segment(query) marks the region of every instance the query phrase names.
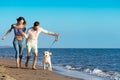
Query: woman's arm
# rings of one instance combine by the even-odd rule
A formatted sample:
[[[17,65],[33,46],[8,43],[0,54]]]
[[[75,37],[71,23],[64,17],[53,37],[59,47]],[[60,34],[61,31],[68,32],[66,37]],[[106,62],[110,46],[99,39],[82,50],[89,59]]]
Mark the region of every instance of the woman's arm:
[[[22,32],[22,35],[26,38],[28,38],[28,34],[24,32]]]
[[[22,32],[22,35],[26,38],[30,37],[29,36],[30,31],[30,27],[25,34],[25,32]]]
[[[8,34],[12,31],[12,27],[11,27],[2,38],[2,40],[4,40]]]

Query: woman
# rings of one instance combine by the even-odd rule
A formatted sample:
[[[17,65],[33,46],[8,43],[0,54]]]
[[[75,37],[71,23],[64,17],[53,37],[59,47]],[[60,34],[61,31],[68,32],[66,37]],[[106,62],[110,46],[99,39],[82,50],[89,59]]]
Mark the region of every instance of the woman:
[[[13,45],[16,52],[15,56],[16,66],[17,68],[21,67],[22,61],[22,54],[23,46],[23,42],[24,36],[22,34],[26,31],[25,24],[26,26],[26,22],[24,18],[23,17],[19,17],[18,19],[17,17],[17,23],[16,24],[12,24],[11,27],[7,32],[2,38],[4,40],[8,34],[12,31],[13,28],[14,32],[14,36]]]

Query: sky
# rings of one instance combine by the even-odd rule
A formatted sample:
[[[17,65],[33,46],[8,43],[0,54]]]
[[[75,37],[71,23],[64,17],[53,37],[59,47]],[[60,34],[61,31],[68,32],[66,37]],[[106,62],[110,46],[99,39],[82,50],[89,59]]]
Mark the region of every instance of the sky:
[[[11,24],[12,24],[16,23],[16,19],[20,16],[24,17],[26,19],[27,23],[26,27],[27,29],[32,26],[35,21],[39,21],[41,23],[41,27],[42,27],[47,30],[52,32],[59,33],[60,35],[58,41],[59,42],[54,43],[53,48],[120,48],[120,1],[118,0],[0,0],[0,36],[2,37],[11,26]],[[53,36],[46,35],[41,33],[38,40],[38,47],[41,48],[49,48],[54,40]],[[13,30],[6,38],[5,40],[0,40],[0,46],[12,46],[12,44],[14,36]]]

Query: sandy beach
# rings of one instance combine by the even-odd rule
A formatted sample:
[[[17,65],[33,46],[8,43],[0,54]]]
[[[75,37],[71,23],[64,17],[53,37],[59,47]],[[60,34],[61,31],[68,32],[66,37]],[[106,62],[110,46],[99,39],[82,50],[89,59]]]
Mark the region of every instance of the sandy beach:
[[[22,64],[22,68],[16,68],[15,65],[15,60],[14,59],[0,58],[0,80],[81,80],[83,79],[79,79],[66,76],[58,74],[53,71],[54,72],[46,71],[42,70],[42,67],[37,66],[38,69],[37,70],[33,70],[32,71],[31,66],[30,64],[28,68],[25,68],[24,63]]]

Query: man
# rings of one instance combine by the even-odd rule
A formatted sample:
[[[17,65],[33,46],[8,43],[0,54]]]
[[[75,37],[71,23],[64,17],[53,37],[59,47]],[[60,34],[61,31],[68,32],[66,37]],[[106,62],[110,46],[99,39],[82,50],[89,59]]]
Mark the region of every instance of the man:
[[[51,32],[48,31],[44,29],[39,26],[41,24],[37,21],[35,22],[34,23],[33,27],[29,28],[27,34],[24,34],[27,39],[26,41],[27,49],[28,54],[27,57],[26,61],[25,66],[28,67],[28,63],[31,56],[32,51],[34,54],[34,58],[32,66],[32,69],[36,69],[36,65],[38,53],[37,43],[38,37],[41,32],[46,34],[58,37],[59,35],[59,34]]]

